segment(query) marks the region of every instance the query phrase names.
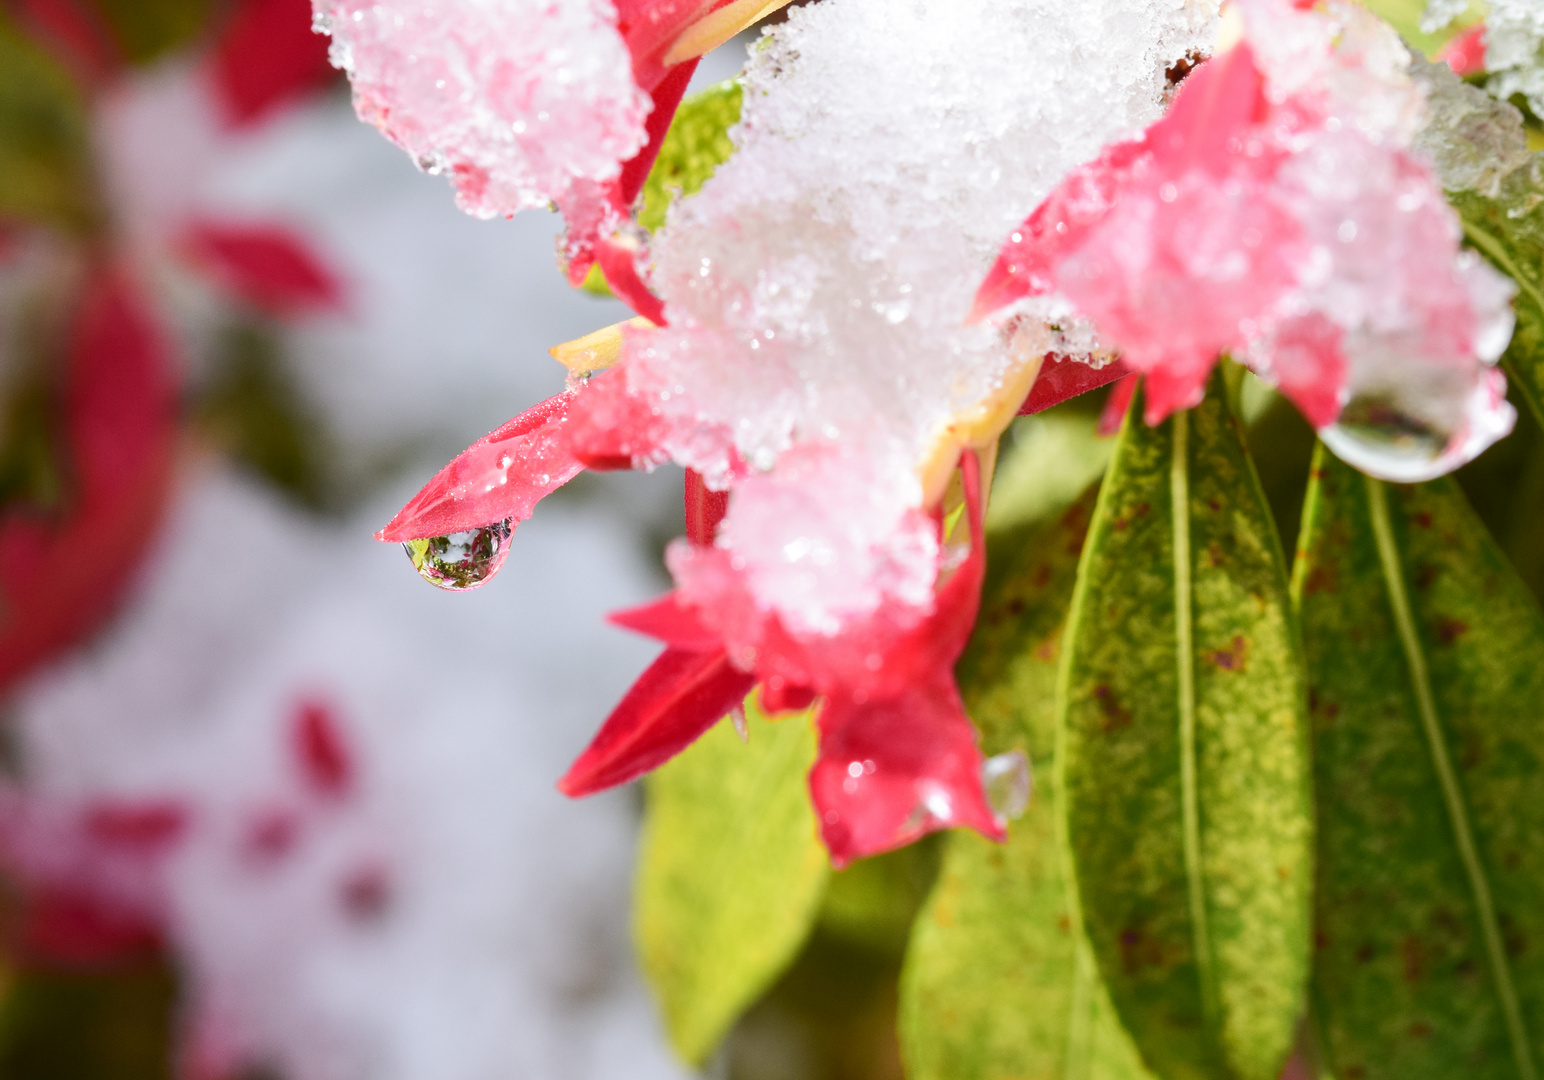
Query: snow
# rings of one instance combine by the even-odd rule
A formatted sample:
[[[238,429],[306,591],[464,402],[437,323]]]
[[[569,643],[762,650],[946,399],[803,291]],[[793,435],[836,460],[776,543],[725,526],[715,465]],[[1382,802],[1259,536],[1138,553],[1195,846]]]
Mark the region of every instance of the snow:
[[[1160,116],[1168,66],[1213,40],[1213,8],[1177,0],[1109,0],[1071,5],[1044,0],[828,1],[797,9],[752,51],[736,154],[695,196],[678,202],[653,245],[653,285],[666,300],[669,328],[628,334],[620,377],[678,427],[669,452],[724,488],[745,462],[759,478],[736,486],[720,541],[761,602],[797,633],[822,634],[889,601],[925,611],[937,571],[937,547],[919,513],[930,497],[921,478],[942,428],[956,412],[978,406],[1003,384],[1017,363],[1013,351],[994,328],[964,326],[974,291],[1001,239],[1071,166]],[[712,606],[693,583],[717,578],[681,577],[687,598]]]

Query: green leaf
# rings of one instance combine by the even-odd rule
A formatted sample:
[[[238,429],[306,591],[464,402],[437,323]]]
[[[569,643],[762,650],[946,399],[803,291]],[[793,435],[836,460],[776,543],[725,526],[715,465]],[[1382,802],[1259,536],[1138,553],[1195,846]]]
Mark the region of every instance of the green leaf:
[[[136,64],[148,63],[189,42],[206,26],[215,6],[210,0],[91,0],[92,4],[106,21],[129,61]]]
[[[173,1075],[171,1044],[176,987],[173,975],[162,965],[102,973],[24,971],[10,975],[0,1010],[0,1075],[10,1080],[168,1080]]]
[[[1305,706],[1299,653],[1277,533],[1217,375],[1202,405],[1149,429],[1136,402],[1123,426],[1083,553],[1066,637],[1060,691],[1067,826],[1085,929],[1116,1008],[1150,1068],[1170,1080],[1275,1080],[1292,1042],[1307,975],[1312,829]]]
[[[810,932],[830,873],[804,782],[817,748],[811,724],[803,715],[770,723],[749,709],[749,743],[742,744],[730,723],[722,723],[650,778],[635,901],[635,934],[644,970],[661,1001],[671,1041],[686,1060],[699,1065],[710,1055],[735,1019],[769,987],[796,956]]]
[[[743,89],[737,81],[727,80],[686,98],[681,104],[661,145],[659,154],[644,184],[637,219],[638,224],[652,232],[664,225],[667,209],[677,197],[694,194],[733,153],[735,148],[727,132],[739,121]]]
[[[1450,479],[1409,487],[1387,485],[1354,472],[1321,449],[1316,459],[1294,580],[1309,674],[1319,829],[1315,1009],[1330,1064],[1343,1080],[1450,1078],[1533,1080],[1544,1057],[1544,807],[1538,795],[1544,771],[1544,616]]]
[[[191,419],[202,434],[234,460],[308,507],[324,508],[329,494],[328,451],[323,427],[309,409],[285,363],[278,340],[270,328],[253,324],[238,324],[221,330],[215,351],[216,366],[212,377],[193,404]]]
[[[92,173],[88,121],[84,101],[67,72],[53,58],[18,32],[0,11],[0,218],[10,217],[84,230],[96,225],[100,215]]]
[[[938,875],[943,834],[934,833],[898,850],[859,860],[831,874],[816,920],[818,929],[827,936],[878,955],[900,958],[905,952],[913,924]]]
[[[1055,813],[1055,692],[1061,635],[1095,495],[1092,489],[1057,519],[1009,532],[991,546],[993,573],[972,641],[957,670],[969,712],[981,731],[986,754],[1023,750],[1035,766],[1037,789],[1026,815],[1010,825],[1008,843],[999,846],[967,832],[949,835],[939,884],[914,930],[902,984],[901,1029],[910,1080],[1005,1080],[1034,1077],[1080,1080],[1144,1080],[1148,1075],[1115,1017],[1076,924]]]

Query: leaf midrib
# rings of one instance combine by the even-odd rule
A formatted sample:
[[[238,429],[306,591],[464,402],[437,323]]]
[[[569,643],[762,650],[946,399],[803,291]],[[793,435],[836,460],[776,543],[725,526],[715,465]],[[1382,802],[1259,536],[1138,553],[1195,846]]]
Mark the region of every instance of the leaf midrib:
[[[1209,1026],[1215,1027],[1219,1014],[1213,959],[1208,923],[1200,826],[1196,741],[1196,701],[1193,644],[1193,602],[1188,455],[1188,411],[1179,411],[1173,416],[1170,476],[1173,568],[1183,850],[1194,951],[1198,971],[1202,1009]]]
[[[1479,919],[1488,957],[1521,1080],[1538,1080],[1530,1044],[1503,944],[1488,878],[1479,857],[1467,808],[1440,725],[1429,670],[1413,616],[1399,553],[1393,535],[1384,483],[1364,475],[1373,530],[1394,620],[1410,673],[1422,727]]]

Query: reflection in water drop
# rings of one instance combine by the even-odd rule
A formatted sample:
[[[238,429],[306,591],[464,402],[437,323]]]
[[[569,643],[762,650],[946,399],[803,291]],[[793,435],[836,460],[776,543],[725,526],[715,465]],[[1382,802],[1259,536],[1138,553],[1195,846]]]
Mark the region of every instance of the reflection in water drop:
[[[1487,370],[1465,394],[1446,387],[1425,387],[1414,372],[1408,385],[1354,393],[1337,422],[1320,430],[1321,439],[1338,457],[1367,474],[1395,483],[1416,483],[1442,476],[1472,459],[1512,429],[1516,414],[1505,398],[1505,380],[1499,371]]]
[[[983,764],[981,772],[982,785],[989,805],[999,820],[1005,823],[1022,815],[1029,804],[1032,790],[1032,775],[1030,761],[1023,750],[1014,750],[988,758]]]
[[[514,529],[508,520],[477,529],[438,537],[409,540],[403,544],[415,568],[424,579],[441,588],[454,591],[465,591],[482,585],[498,572],[507,554]]]

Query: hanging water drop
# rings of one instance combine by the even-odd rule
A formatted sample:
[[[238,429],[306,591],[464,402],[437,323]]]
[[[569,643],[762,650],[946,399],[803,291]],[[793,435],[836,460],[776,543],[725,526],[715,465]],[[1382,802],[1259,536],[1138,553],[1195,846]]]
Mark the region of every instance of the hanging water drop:
[[[1338,457],[1367,474],[1396,483],[1424,482],[1447,473],[1469,461],[1512,429],[1516,413],[1505,398],[1505,379],[1500,373],[1490,369],[1465,395],[1460,388],[1440,387],[1441,393],[1423,384],[1414,372],[1405,386],[1354,393],[1336,422],[1320,430],[1320,438]]]
[[[988,803],[996,817],[1005,824],[1023,814],[1029,803],[1033,785],[1030,761],[1023,750],[1014,750],[988,758],[983,764],[981,772],[982,785]]]
[[[747,715],[743,703],[735,704],[729,714],[732,724],[742,743],[748,744],[749,736],[749,731]]]
[[[514,530],[511,522],[506,520],[481,528],[438,537],[408,540],[403,546],[418,573],[426,580],[440,588],[453,591],[463,591],[475,588],[490,580],[500,569],[508,552],[510,540]]]

